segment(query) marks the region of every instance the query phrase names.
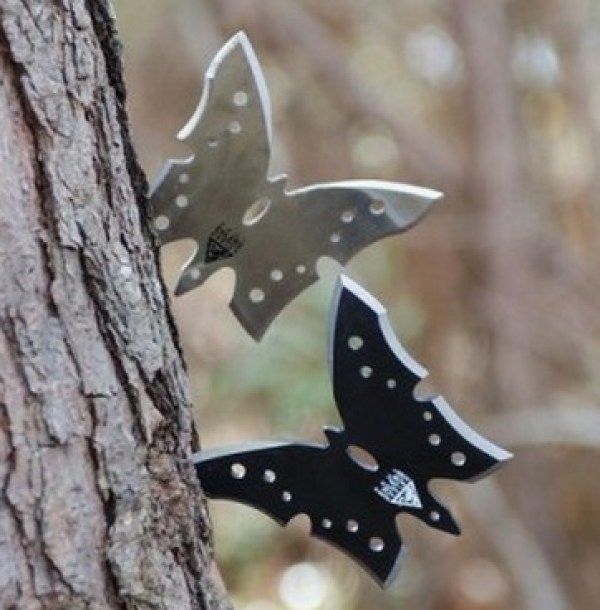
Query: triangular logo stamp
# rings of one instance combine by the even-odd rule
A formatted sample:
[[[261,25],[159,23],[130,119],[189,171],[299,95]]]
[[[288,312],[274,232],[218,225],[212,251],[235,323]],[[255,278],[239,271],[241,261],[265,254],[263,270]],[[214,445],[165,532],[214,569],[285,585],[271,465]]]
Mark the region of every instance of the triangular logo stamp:
[[[392,504],[402,507],[414,508],[418,509],[422,508],[422,503],[415,484],[411,478],[399,469],[393,469],[373,490],[386,501]]]
[[[223,222],[212,231],[208,238],[207,246],[205,254],[205,263],[213,263],[217,261],[233,257],[242,246],[244,241],[231,229],[227,227]]]

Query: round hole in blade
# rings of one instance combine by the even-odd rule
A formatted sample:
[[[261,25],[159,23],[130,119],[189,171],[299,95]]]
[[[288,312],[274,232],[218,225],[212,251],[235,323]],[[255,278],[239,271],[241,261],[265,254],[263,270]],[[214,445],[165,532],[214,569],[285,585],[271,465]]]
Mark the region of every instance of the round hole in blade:
[[[193,268],[190,272],[190,276],[192,280],[197,280],[200,278],[201,274],[200,270],[197,268]]]
[[[228,131],[232,134],[237,134],[241,133],[242,129],[241,124],[237,121],[233,121],[229,123],[228,127]]]
[[[425,421],[430,421],[433,419],[433,415],[431,411],[426,411],[423,413],[423,417]]]
[[[439,446],[441,443],[441,438],[439,434],[431,434],[428,439],[430,444],[433,446]]]
[[[292,496],[291,492],[287,491],[284,491],[282,494],[282,500],[287,503],[291,502],[292,498]]]
[[[188,174],[186,173],[182,173],[179,177],[179,182],[182,184],[188,184],[190,180],[190,178]]]
[[[388,378],[386,382],[388,389],[394,389],[397,387],[397,383],[395,379],[392,378]]]
[[[249,297],[252,302],[257,304],[262,302],[265,298],[265,294],[263,290],[259,288],[253,288],[249,293]]]
[[[341,241],[341,237],[340,233],[336,232],[334,232],[334,233],[330,235],[330,242],[333,243],[338,243]]]
[[[296,272],[301,275],[305,273],[306,271],[306,266],[302,264],[298,264],[296,268]]]
[[[384,213],[386,208],[385,202],[377,199],[372,201],[369,207],[371,214],[378,216]]]
[[[372,375],[373,371],[372,367],[365,365],[360,368],[360,373],[363,378],[370,378]]]
[[[356,533],[359,529],[359,525],[357,521],[353,519],[351,519],[347,521],[346,527],[348,532],[352,533]]]
[[[349,445],[346,450],[347,455],[359,466],[364,469],[375,473],[379,468],[379,465],[377,461],[371,453],[359,446],[355,445]]]
[[[383,540],[379,537],[372,537],[369,542],[369,546],[372,551],[378,553],[383,551],[385,547],[385,544]]]
[[[167,216],[163,215],[158,215],[154,220],[154,225],[158,231],[164,231],[168,229],[170,225],[170,220]]]
[[[351,350],[356,351],[362,348],[363,344],[364,344],[363,340],[360,336],[354,335],[348,338],[348,345]]]
[[[182,194],[177,196],[175,202],[177,207],[181,208],[185,208],[188,206],[189,202],[187,195],[183,195]]]
[[[216,148],[218,145],[218,139],[215,137],[209,137],[207,141],[209,148]]]
[[[245,211],[242,221],[245,226],[253,226],[263,219],[270,209],[272,201],[269,197],[261,197],[251,204]]]
[[[457,451],[458,452],[453,452],[451,456],[451,460],[452,464],[458,467],[461,467],[465,465],[467,459],[465,454],[463,452]]]
[[[322,519],[321,524],[323,528],[328,530],[332,528],[333,524],[331,520],[327,518],[323,518],[325,519]]]
[[[341,218],[342,222],[347,224],[351,223],[354,219],[355,218],[355,214],[353,210],[347,210],[342,213]]]
[[[231,467],[231,476],[235,479],[241,480],[242,479],[246,476],[246,469],[244,465],[240,463],[234,463]]]
[[[279,269],[273,269],[271,272],[270,276],[271,280],[275,282],[279,282],[283,279],[284,275],[282,271]]]
[[[437,511],[431,511],[429,516],[430,516],[431,521],[435,522],[439,522],[441,517],[439,512]]]
[[[268,469],[264,471],[263,478],[264,481],[269,484],[273,484],[276,480],[276,475],[274,471],[269,469]]]
[[[235,106],[240,107],[246,106],[248,102],[248,95],[245,91],[241,90],[239,90],[234,93],[233,100]]]

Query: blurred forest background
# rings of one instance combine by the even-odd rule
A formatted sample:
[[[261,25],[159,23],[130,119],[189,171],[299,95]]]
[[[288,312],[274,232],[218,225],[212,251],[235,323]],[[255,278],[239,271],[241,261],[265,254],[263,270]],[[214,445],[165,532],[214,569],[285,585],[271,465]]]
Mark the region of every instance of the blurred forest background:
[[[600,282],[600,2],[592,0],[118,0],[115,5],[126,52],[130,111],[139,154],[151,181],[167,157],[184,157],[188,151],[173,137],[196,108],[205,69],[219,46],[238,29],[246,29],[263,64],[273,103],[275,146],[272,172],[287,171],[293,186],[324,180],[369,177],[413,183],[445,191],[445,201],[415,230],[370,247],[351,263],[349,273],[383,302],[404,345],[432,372],[428,381],[480,431],[516,453],[516,459],[493,478],[472,486],[449,484],[436,486],[464,527],[460,539],[436,532],[409,518],[400,519],[410,554],[398,582],[383,594],[360,569],[318,541],[306,538],[307,523],[293,523],[286,532],[254,510],[226,503],[212,503],[218,560],[237,609],[250,610],[458,609],[463,610],[592,610],[600,601]],[[227,308],[235,278],[227,271],[173,303],[191,373],[200,432],[205,447],[258,438],[320,439],[322,425],[338,423],[325,364],[325,321],[336,270],[326,265],[323,280],[290,306],[257,346],[247,337]],[[169,245],[163,252],[164,276],[172,289],[190,244]]]

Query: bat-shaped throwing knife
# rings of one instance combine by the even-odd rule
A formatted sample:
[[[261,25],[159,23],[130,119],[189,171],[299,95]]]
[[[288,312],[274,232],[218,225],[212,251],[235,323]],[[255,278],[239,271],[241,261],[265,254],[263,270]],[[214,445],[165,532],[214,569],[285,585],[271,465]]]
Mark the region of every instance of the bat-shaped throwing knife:
[[[186,238],[194,239],[197,247],[191,259],[185,264],[175,294],[182,294],[200,285],[214,272],[225,267],[232,267],[236,274],[236,286],[230,307],[251,336],[259,340],[271,322],[292,299],[318,279],[315,262],[322,256],[328,256],[344,264],[361,249],[386,236],[407,230],[422,218],[441,194],[432,190],[396,183],[372,180],[335,182],[285,191],[286,176],[268,177],[271,152],[271,120],[269,95],[259,63],[246,35],[242,31],[230,39],[215,56],[206,73],[203,92],[198,108],[178,137],[188,143],[193,153],[189,158],[168,161],[151,195],[153,222],[162,244]]]
[[[283,525],[302,512],[310,517],[312,534],[342,549],[369,571],[383,587],[389,584],[399,569],[403,546],[395,521],[396,514],[407,512],[433,527],[458,535],[459,529],[450,513],[427,489],[432,478],[474,482],[512,456],[477,434],[453,410],[441,396],[420,400],[414,397],[414,388],[427,373],[403,348],[394,335],[384,308],[360,286],[342,275],[333,305],[329,339],[330,369],[336,403],[343,423],[343,429],[325,428],[328,444],[276,443],[258,443],[230,449],[201,452],[193,456],[203,489],[209,497],[231,499],[260,509]],[[353,446],[368,452],[377,463],[368,465],[357,459]]]

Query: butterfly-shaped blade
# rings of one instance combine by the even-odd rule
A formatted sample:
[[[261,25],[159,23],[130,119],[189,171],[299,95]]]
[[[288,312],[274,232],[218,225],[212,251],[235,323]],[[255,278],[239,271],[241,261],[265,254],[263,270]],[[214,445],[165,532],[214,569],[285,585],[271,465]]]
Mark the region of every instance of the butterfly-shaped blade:
[[[407,230],[422,218],[441,194],[437,191],[396,183],[373,180],[334,182],[285,191],[285,177],[268,178],[271,149],[271,119],[269,97],[262,71],[248,38],[242,31],[228,41],[217,54],[206,73],[203,93],[198,109],[178,137],[189,144],[193,154],[188,159],[170,160],[162,171],[151,197],[154,224],[162,244],[185,238],[194,239],[197,247],[191,259],[184,265],[175,293],[182,294],[200,285],[214,272],[224,267],[234,268],[236,283],[231,308],[248,333],[258,340],[281,310],[302,291],[318,279],[316,264],[319,257],[328,256],[344,264],[361,249],[386,236]]]
[[[378,480],[375,474],[360,467],[350,459],[336,431],[326,430],[330,445],[291,443],[254,443],[199,453],[194,456],[197,472],[204,491],[209,497],[232,500],[254,507],[284,525],[300,514],[308,515],[311,523],[311,535],[321,539],[349,555],[362,566],[383,586],[390,583],[400,567],[403,545],[394,520],[397,509],[380,500],[372,491]]]
[[[426,489],[431,479],[448,479],[472,482],[486,475],[513,456],[484,438],[467,425],[441,396],[424,399],[415,398],[415,386],[427,376],[427,371],[408,354],[394,334],[385,309],[373,296],[347,277],[340,277],[331,314],[329,345],[329,365],[336,403],[343,423],[347,442],[360,447],[377,458],[381,471],[391,476],[397,468],[414,481],[421,506],[413,513],[427,524],[457,534],[458,528],[450,514]]]
[[[420,401],[413,397],[414,387],[425,375],[425,370],[410,357],[394,336],[384,309],[374,298],[348,278],[341,277],[332,309],[330,340],[330,365],[336,401],[343,424],[343,430],[326,429],[327,445],[311,445],[296,443],[264,443],[200,453],[195,456],[196,468],[205,492],[211,497],[226,498],[254,506],[284,524],[300,513],[310,516],[312,534],[340,548],[362,565],[383,587],[391,582],[400,565],[403,547],[395,522],[396,515],[401,512],[412,514],[432,527],[458,535],[459,530],[451,514],[428,490],[428,483],[435,478],[474,481],[509,459],[511,455],[480,436],[467,426],[442,398]],[[366,450],[374,459],[376,465],[363,464],[353,451],[353,446]]]

